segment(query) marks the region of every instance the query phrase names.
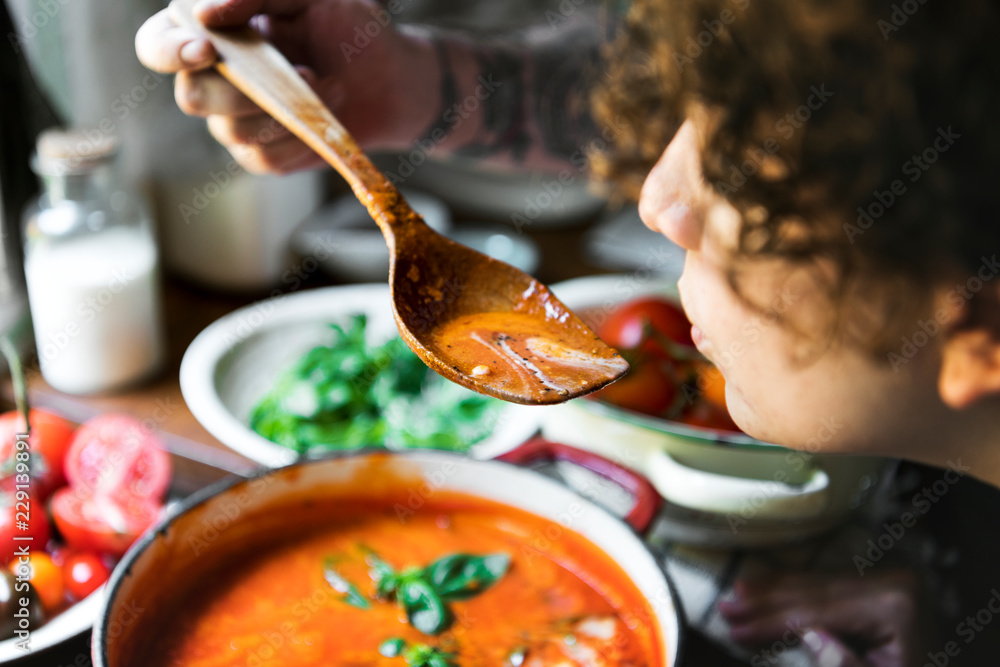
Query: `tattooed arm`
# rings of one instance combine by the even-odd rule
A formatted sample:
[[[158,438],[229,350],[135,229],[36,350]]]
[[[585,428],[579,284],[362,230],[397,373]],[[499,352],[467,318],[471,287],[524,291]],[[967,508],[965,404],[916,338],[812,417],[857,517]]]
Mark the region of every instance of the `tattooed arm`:
[[[554,27],[537,28],[517,35],[479,43],[458,35],[438,35],[431,38],[437,50],[441,102],[433,121],[417,140],[418,147],[430,139],[444,152],[481,159],[497,164],[559,167],[580,160],[587,144],[599,134],[589,108],[590,81],[599,71],[599,33],[597,17],[588,14]]]
[[[451,154],[474,157],[498,166],[560,169],[570,163],[581,168],[586,145],[599,134],[588,110],[588,77],[596,75],[601,34],[597,16],[581,9],[546,25],[502,38],[487,39],[408,26],[396,27],[392,10],[399,0],[381,5],[371,0],[221,0],[197,13],[206,24],[214,26],[239,25],[250,20],[295,63],[312,86],[366,149],[415,150],[438,158]],[[156,71],[178,73],[175,90],[178,103],[186,113],[207,117],[210,131],[248,169],[255,172],[285,172],[320,165],[319,157],[207,67],[216,58],[211,46],[161,12],[146,22],[135,38],[140,61]]]

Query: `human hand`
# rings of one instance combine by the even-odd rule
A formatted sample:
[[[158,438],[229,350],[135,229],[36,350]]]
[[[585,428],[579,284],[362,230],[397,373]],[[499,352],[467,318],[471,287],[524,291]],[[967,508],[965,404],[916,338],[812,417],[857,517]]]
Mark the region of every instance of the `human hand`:
[[[392,28],[393,16],[373,0],[206,0],[195,6],[195,17],[208,27],[219,28],[251,24],[288,57],[321,98],[365,149],[387,148],[408,142],[416,132],[406,122],[415,115],[413,106],[422,99],[419,86],[428,55],[433,59],[432,48]],[[161,73],[176,73],[175,98],[183,112],[207,118],[209,130],[249,172],[283,173],[316,166],[322,159],[211,68],[217,56],[210,43],[193,29],[177,26],[165,9],[147,20],[136,35],[136,50],[142,64]]]
[[[736,600],[720,602],[720,611],[730,624],[732,638],[742,645],[761,649],[751,660],[752,667],[776,664],[778,653],[801,641],[820,667],[908,667],[919,663],[924,631],[918,579],[912,572],[899,571],[882,574],[870,574],[862,578],[849,575],[785,575],[752,582],[742,581],[735,584]]]

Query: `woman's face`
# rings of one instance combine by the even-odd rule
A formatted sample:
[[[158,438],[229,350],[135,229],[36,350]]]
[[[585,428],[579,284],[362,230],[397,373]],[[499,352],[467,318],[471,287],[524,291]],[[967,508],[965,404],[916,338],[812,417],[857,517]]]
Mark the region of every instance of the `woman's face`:
[[[698,348],[719,367],[727,380],[727,401],[732,417],[744,431],[762,440],[810,451],[864,452],[926,458],[939,442],[933,426],[946,410],[937,392],[940,355],[939,342],[933,341],[897,370],[872,358],[869,352],[830,342],[823,335],[834,308],[806,269],[794,270],[779,261],[755,262],[740,269],[738,284],[751,306],[733,291],[727,275],[741,220],[737,210],[703,181],[700,159],[698,121],[688,119],[676,135],[644,183],[639,210],[645,224],[688,250],[679,289],[682,303],[694,326],[692,334]]]

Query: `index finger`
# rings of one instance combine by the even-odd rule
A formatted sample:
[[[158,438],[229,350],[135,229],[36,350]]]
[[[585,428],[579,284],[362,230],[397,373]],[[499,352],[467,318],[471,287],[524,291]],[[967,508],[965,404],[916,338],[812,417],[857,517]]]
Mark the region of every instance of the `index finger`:
[[[287,16],[297,14],[303,11],[313,0],[202,0],[193,7],[193,13],[197,20],[207,27],[229,27],[243,25],[249,22],[252,17],[258,14],[265,14],[279,16]]]
[[[173,73],[187,69],[202,69],[211,65],[217,59],[214,49],[207,39],[194,30],[176,25],[165,8],[149,18],[140,28],[136,35],[135,44],[137,56],[144,66],[155,71],[163,73]]]

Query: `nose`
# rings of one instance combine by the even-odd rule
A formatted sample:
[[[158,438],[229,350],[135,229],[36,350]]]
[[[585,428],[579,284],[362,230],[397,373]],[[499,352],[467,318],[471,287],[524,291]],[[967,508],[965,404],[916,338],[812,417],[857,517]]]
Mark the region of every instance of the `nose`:
[[[639,208],[640,216],[646,226],[665,235],[672,241],[686,250],[696,250],[700,249],[703,227],[703,192],[707,187],[702,178],[696,133],[693,123],[689,119],[679,129],[657,163],[646,178],[640,195]]]

